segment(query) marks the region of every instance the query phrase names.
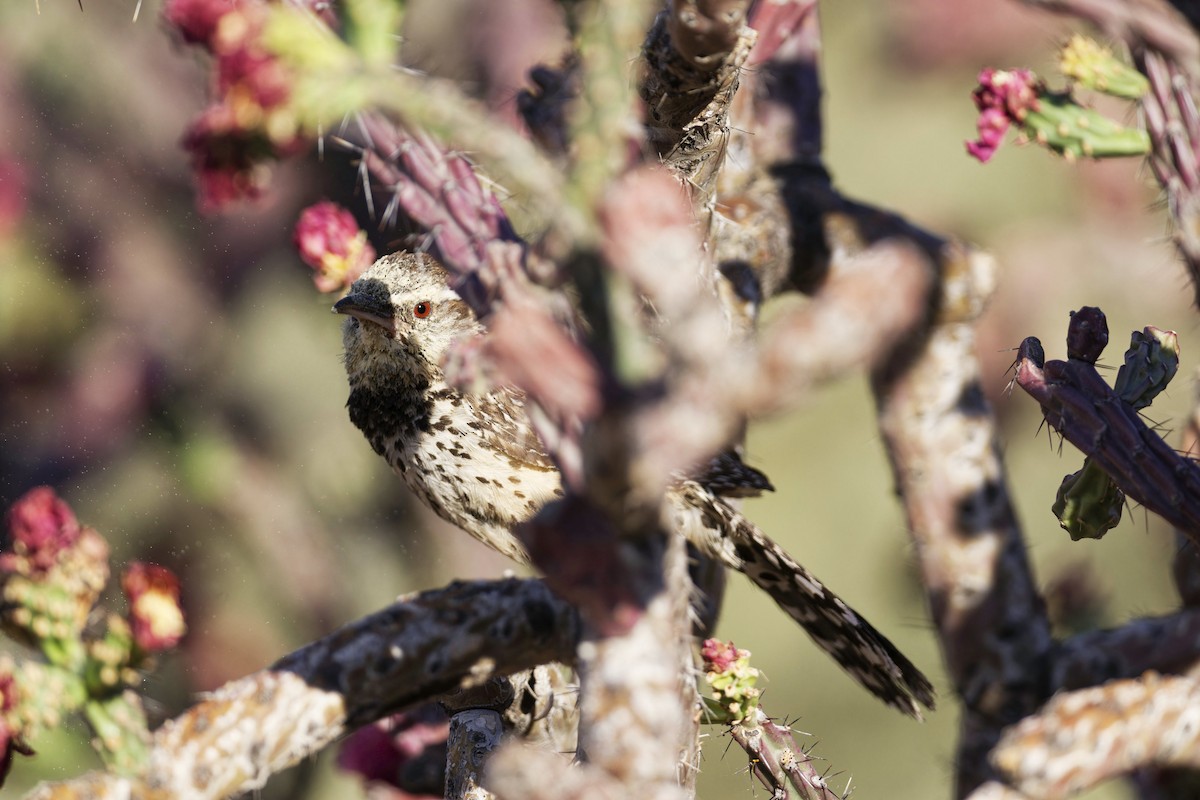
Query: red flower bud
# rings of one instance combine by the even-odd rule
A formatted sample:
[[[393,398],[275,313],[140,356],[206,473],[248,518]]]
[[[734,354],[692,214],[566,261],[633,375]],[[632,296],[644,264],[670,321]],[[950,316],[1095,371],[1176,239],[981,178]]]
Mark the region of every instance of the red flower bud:
[[[735,664],[741,654],[732,641],[724,642],[714,638],[709,638],[702,643],[701,654],[706,671],[717,673],[725,673]]]
[[[147,653],[159,652],[174,647],[186,632],[186,625],[179,601],[180,588],[178,579],[171,571],[161,566],[135,561],[126,570],[121,579],[122,590],[127,596],[130,608],[129,619],[135,642],[138,648]]]
[[[223,97],[234,93],[244,102],[251,102],[264,110],[283,104],[288,99],[291,89],[291,75],[278,59],[256,47],[244,46],[219,57],[217,65],[217,90]]]
[[[1020,69],[1007,71],[988,68],[979,73],[979,85],[972,94],[977,109],[981,112],[977,122],[979,139],[966,143],[968,153],[983,163],[987,162],[1002,143],[1004,135],[1012,123],[1021,123],[1029,111],[1038,109],[1038,93],[1042,88],[1036,76],[1030,70]]]
[[[167,0],[163,10],[163,15],[168,24],[180,32],[185,41],[196,44],[210,44],[221,17],[238,8],[242,4],[241,0]]]
[[[321,292],[331,292],[348,287],[375,259],[375,252],[350,212],[334,203],[323,201],[307,208],[301,214],[294,232],[293,240],[302,260],[315,270],[314,281]]]
[[[15,502],[8,512],[6,520],[13,552],[18,556],[24,556],[34,571],[44,572],[52,568],[57,562],[61,553],[75,544],[80,535],[80,526],[72,510],[50,487],[42,486],[31,490]]]

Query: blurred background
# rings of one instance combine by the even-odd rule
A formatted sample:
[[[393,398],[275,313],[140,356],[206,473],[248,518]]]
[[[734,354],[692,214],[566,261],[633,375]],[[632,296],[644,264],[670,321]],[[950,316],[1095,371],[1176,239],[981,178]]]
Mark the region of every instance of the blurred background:
[[[181,576],[191,633],[145,687],[157,718],[174,716],[198,693],[239,677],[406,592],[503,572],[509,564],[420,509],[347,420],[339,324],[291,248],[290,231],[299,209],[327,195],[358,210],[349,161],[332,150],[281,165],[266,199],[210,218],[197,213],[180,135],[206,103],[207,67],[202,57],[171,38],[159,21],[161,0],[119,2],[10,0],[0,5],[0,506],[37,484],[52,484],[111,544],[117,566],[137,557],[170,566]],[[1129,332],[1151,324],[1180,332],[1184,365],[1174,387],[1148,411],[1177,438],[1191,404],[1198,337],[1190,290],[1168,240],[1165,216],[1146,170],[1135,161],[1070,165],[1037,149],[1006,146],[986,168],[966,156],[962,141],[975,136],[971,91],[980,67],[1030,66],[1046,75],[1071,25],[1012,3],[871,0],[824,7],[827,156],[836,181],[848,195],[900,211],[924,227],[970,239],[998,256],[1002,280],[980,335],[985,380],[1001,420],[1011,480],[1040,583],[1074,602],[1070,624],[1109,625],[1175,607],[1167,566],[1173,543],[1164,525],[1136,509],[1104,541],[1072,543],[1049,512],[1060,477],[1079,468],[1082,456],[1040,433],[1037,405],[1021,393],[1004,394],[1013,349],[1027,334],[1041,337],[1050,357],[1062,357],[1068,311],[1089,303],[1107,311],[1113,338],[1106,362],[1117,366]],[[865,381],[860,375],[830,387],[792,414],[753,426],[748,459],[771,476],[779,491],[747,505],[749,514],[896,642],[940,686],[942,707],[920,726],[881,706],[842,675],[766,597],[734,579],[719,633],[751,651],[767,678],[764,707],[809,732],[837,787],[852,778],[857,797],[930,798],[949,796],[957,718],[917,582]],[[526,32],[500,26],[507,0],[411,0],[405,53],[414,64],[465,79],[509,115],[514,85],[479,82],[478,40]],[[18,760],[6,790],[17,794],[39,780],[66,778],[97,766],[80,727],[37,741],[38,758]],[[358,780],[336,771],[329,753],[273,780],[264,797],[354,798]],[[741,753],[714,730],[706,746],[701,797],[756,796]],[[1119,785],[1089,796],[1126,797]]]

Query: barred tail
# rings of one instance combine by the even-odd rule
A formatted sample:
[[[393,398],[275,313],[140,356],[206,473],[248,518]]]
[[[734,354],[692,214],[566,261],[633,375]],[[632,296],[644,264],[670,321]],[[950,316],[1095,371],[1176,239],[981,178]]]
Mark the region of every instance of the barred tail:
[[[862,686],[891,706],[920,720],[922,704],[932,710],[936,699],[929,681],[892,643],[738,511],[693,480],[679,485],[680,498],[673,510],[683,534],[704,553],[740,571],[764,591],[807,632],[810,637]]]

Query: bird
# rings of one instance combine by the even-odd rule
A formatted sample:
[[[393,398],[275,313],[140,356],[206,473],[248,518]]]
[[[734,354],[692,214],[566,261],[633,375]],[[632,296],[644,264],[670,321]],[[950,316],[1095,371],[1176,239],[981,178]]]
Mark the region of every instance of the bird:
[[[343,324],[344,362],[350,389],[347,405],[351,421],[408,486],[435,513],[506,556],[523,563],[529,559],[513,528],[535,516],[545,504],[565,495],[559,470],[542,446],[530,422],[524,394],[516,387],[499,386],[480,393],[465,393],[448,384],[441,363],[452,343],[461,338],[486,335],[486,328],[450,284],[446,268],[428,253],[402,251],[381,257],[357,279],[332,310],[347,317]],[[766,477],[728,450],[689,475],[678,476],[666,491],[669,519],[698,552],[746,575],[807,632],[850,676],[888,705],[919,719],[922,707],[934,708],[933,685],[891,642],[741,513],[729,500],[757,494],[771,486]]]

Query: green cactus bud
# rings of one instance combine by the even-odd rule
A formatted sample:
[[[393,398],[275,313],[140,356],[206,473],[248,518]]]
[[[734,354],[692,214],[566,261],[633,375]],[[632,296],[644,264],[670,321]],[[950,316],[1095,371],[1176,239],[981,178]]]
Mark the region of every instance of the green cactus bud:
[[[79,641],[86,619],[74,593],[58,582],[27,578],[13,573],[4,579],[2,595],[6,607],[0,615],[0,622],[5,632],[15,639],[40,650],[52,664],[73,669],[82,661],[82,651]],[[46,574],[53,578],[57,570]]]
[[[403,19],[404,3],[400,0],[345,0],[347,27],[347,39],[367,64],[386,67],[395,61],[397,47],[397,35]]]
[[[11,688],[4,699],[12,705],[3,713],[11,722],[19,722],[22,736],[35,739],[41,731],[57,727],[65,716],[80,708],[86,700],[86,691],[79,676],[70,670],[35,661],[26,661],[16,664],[9,660],[1,660],[0,665],[0,675],[12,675]]]
[[[1140,332],[1132,332],[1130,347],[1125,354],[1124,364],[1119,369],[1114,386],[1116,393],[1136,410],[1140,410],[1150,405],[1154,398],[1165,389],[1178,370],[1180,353],[1177,334],[1173,331],[1164,331],[1150,325]]]
[[[119,774],[129,775],[139,772],[144,766],[148,757],[150,736],[145,713],[139,697],[132,691],[125,692],[98,700],[90,700],[84,707],[85,716],[95,735],[93,743],[107,766]]]
[[[709,639],[704,642],[701,652],[706,672],[705,678],[712,691],[712,699],[706,701],[714,721],[736,723],[750,716],[757,707],[761,692],[755,685],[761,673],[749,664],[750,651],[735,648],[732,642],[724,643],[714,639]]]
[[[1114,56],[1110,49],[1085,36],[1075,34],[1060,53],[1060,69],[1063,74],[1085,87],[1114,96],[1132,100],[1140,99],[1149,89],[1149,83],[1145,77]]]
[[[1150,151],[1149,135],[1141,129],[1122,126],[1092,109],[1081,106],[1067,93],[1047,93],[1039,95],[1037,104],[1026,111],[1022,119],[1016,123],[1024,137],[1037,142],[1073,161],[1080,157],[1099,158],[1144,155]]]
[[[1086,458],[1082,469],[1064,478],[1059,488],[1052,510],[1058,519],[1062,528],[1076,541],[1084,538],[1099,539],[1120,522],[1125,500],[1124,494],[1104,471]]]
[[[128,667],[133,660],[134,638],[130,626],[125,619],[113,612],[105,616],[104,627],[100,635],[87,642],[87,663],[82,671],[90,696],[97,697],[112,694],[114,690],[128,683],[125,679],[128,675]]]

